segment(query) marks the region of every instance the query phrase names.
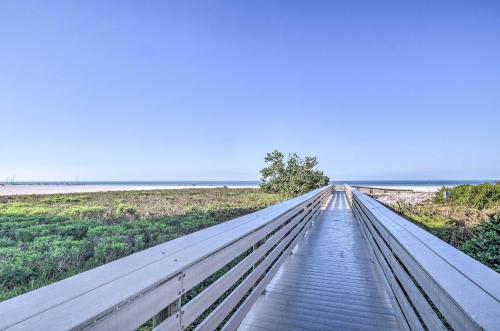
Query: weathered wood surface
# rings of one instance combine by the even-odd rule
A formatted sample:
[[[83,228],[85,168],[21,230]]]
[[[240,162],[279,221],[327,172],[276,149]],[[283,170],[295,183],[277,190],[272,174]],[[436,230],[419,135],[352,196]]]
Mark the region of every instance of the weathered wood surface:
[[[367,250],[369,246],[365,241],[359,224],[353,217],[348,203],[343,192],[336,192],[327,208],[311,229],[300,246],[285,262],[242,322],[238,330],[242,331],[271,330],[398,330],[399,326],[385,287],[376,271],[376,267]]]
[[[408,221],[361,192],[346,187],[346,193],[353,207],[354,212],[362,227],[366,237],[392,292],[393,297],[407,324],[410,329],[417,330],[426,328],[430,330],[445,330],[450,327],[456,330],[500,330],[500,275],[424,230]]]
[[[201,282],[225,265],[254,247],[253,251],[222,278],[229,283],[216,282],[199,294],[201,300],[194,299],[157,326],[156,329],[181,330],[203,313],[208,304],[218,299],[228,287],[236,282],[247,270],[253,270],[223,302],[225,310],[219,308],[206,318],[211,321],[222,321],[230,314],[249,289],[259,290],[271,276],[289,251],[298,241],[319,212],[320,205],[331,193],[332,187],[328,186],[262,210],[165,243],[28,293],[0,303],[0,330],[62,330],[90,328],[102,330],[133,330],[176,301],[187,291]],[[249,296],[227,323],[237,326],[238,320],[252,304]],[[261,261],[257,267],[255,261]]]

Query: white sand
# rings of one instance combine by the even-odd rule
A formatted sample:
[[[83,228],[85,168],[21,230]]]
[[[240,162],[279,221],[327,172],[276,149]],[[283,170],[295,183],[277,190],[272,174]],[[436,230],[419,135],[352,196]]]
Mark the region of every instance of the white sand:
[[[393,192],[383,193],[369,194],[374,198],[379,201],[385,204],[391,205],[401,203],[409,204],[413,205],[427,201],[433,198],[437,191],[443,186],[392,186],[366,185],[365,187],[381,188],[394,189],[406,189],[413,190],[413,192]]]
[[[377,200],[385,204],[392,205],[399,203],[409,204],[413,205],[421,203],[429,200],[433,198],[436,192],[429,192],[397,193],[392,193],[386,193],[372,194],[371,196]]]
[[[443,186],[370,186],[372,187],[394,189],[409,189],[414,191],[412,192],[394,192],[371,194],[372,197],[385,204],[391,205],[401,203],[409,204],[413,205],[427,201],[433,198],[437,191]]]
[[[116,191],[152,190],[181,189],[217,188],[224,187],[222,186],[203,186],[181,185],[178,186],[168,185],[94,185],[0,185],[0,196],[12,195],[41,194],[77,193],[95,192]],[[254,187],[256,186],[228,186],[228,188],[245,188]]]

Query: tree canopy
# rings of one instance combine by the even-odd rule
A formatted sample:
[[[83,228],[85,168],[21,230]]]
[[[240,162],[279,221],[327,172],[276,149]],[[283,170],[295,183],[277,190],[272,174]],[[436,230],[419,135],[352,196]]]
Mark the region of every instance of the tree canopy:
[[[266,153],[265,162],[270,164],[261,170],[261,188],[265,191],[271,193],[278,193],[286,195],[288,197],[292,197],[304,194],[314,189],[327,185],[330,179],[321,171],[314,169],[318,164],[317,157],[306,156],[305,158],[301,158],[295,153],[289,154],[286,162],[284,154],[275,149],[272,153]]]

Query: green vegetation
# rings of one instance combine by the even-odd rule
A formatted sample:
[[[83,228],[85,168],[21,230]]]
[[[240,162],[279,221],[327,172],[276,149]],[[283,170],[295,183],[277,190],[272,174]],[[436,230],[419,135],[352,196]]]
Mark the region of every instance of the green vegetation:
[[[484,183],[486,184],[474,185],[460,185],[452,188],[446,187],[441,188],[437,193],[434,199],[434,202],[440,204],[446,204],[454,206],[463,206],[480,210],[497,207],[500,202],[500,184]],[[445,191],[449,193],[449,198],[445,200],[444,195]]]
[[[498,272],[500,272],[500,214],[493,215],[489,221],[482,221],[479,225],[472,230],[472,234],[469,240],[466,241],[461,245],[461,249],[467,254],[487,265]]]
[[[283,154],[277,150],[270,153],[265,156],[265,163],[272,163],[261,170],[262,178],[261,188],[266,192],[273,193],[279,193],[289,197],[299,196],[317,188],[323,187],[329,183],[329,178],[320,171],[313,169],[317,166],[318,162],[316,157],[306,157],[302,159],[296,153],[290,154],[285,162]]]
[[[491,184],[487,183],[479,185],[461,185],[453,188],[445,187],[438,191],[431,201],[414,205],[399,203],[390,207],[427,230],[498,272],[500,272],[500,184]],[[448,192],[448,198],[445,200],[445,192]]]
[[[282,195],[266,193],[257,189],[186,189],[176,190],[109,192],[78,194],[60,194],[40,196],[33,195],[0,197],[0,301],[40,287],[169,240],[266,207],[284,199]]]

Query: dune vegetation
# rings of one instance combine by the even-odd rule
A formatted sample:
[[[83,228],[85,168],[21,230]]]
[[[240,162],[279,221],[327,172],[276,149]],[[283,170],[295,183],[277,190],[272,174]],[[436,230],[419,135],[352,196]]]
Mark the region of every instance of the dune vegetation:
[[[414,204],[398,202],[389,206],[410,220],[426,229],[437,236],[493,269],[500,273],[500,184],[487,183],[479,185],[462,185],[454,187],[444,187],[437,192],[433,199],[425,202]]]
[[[258,189],[196,189],[141,191],[129,191],[70,194],[9,196],[0,196],[0,301],[4,300],[161,243],[263,208],[283,200],[283,195],[266,193]]]

